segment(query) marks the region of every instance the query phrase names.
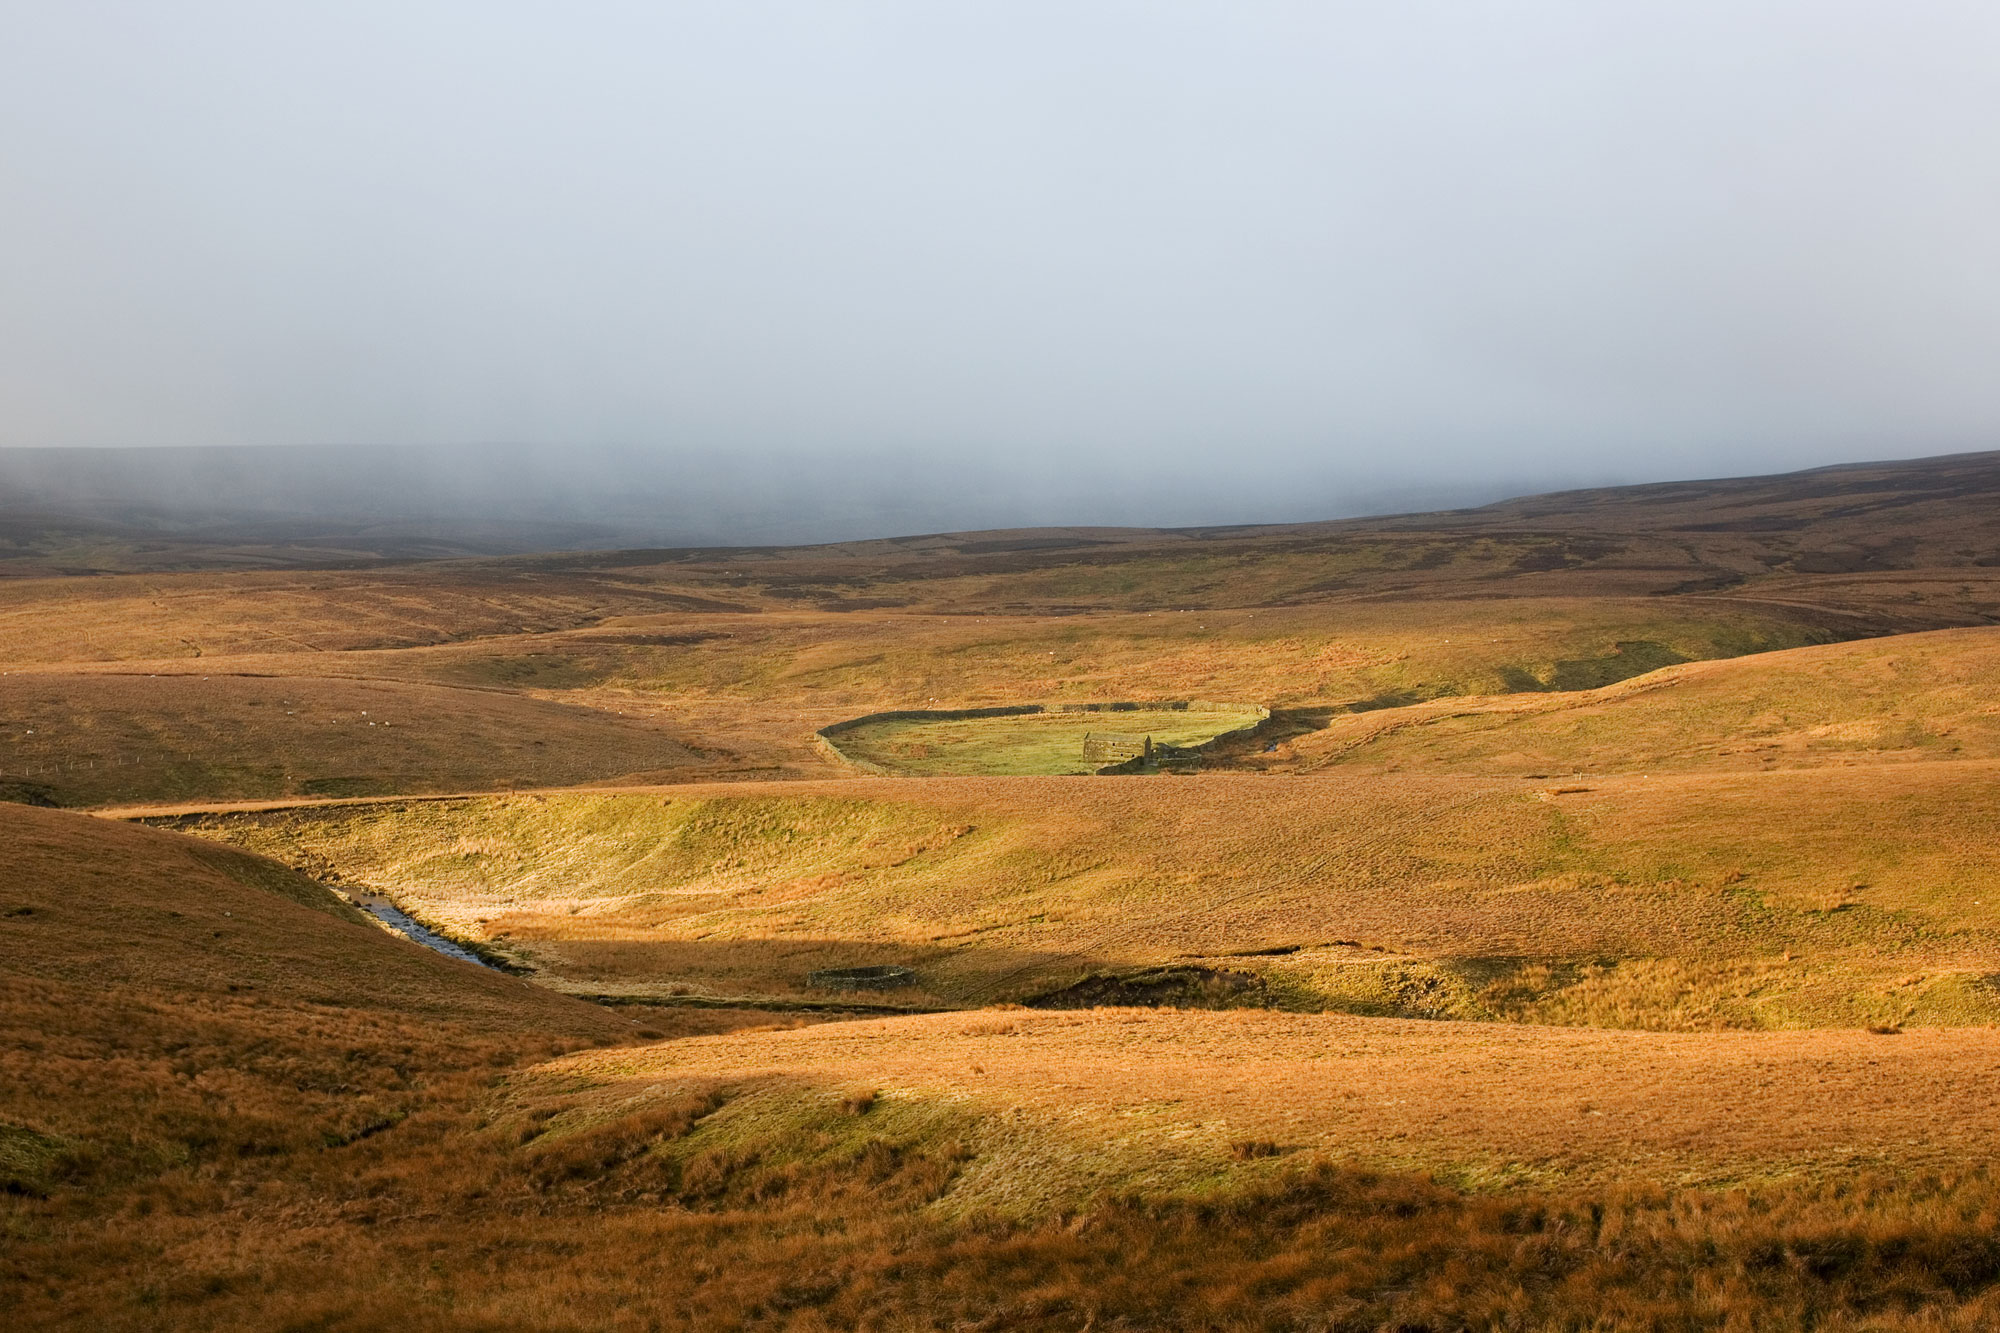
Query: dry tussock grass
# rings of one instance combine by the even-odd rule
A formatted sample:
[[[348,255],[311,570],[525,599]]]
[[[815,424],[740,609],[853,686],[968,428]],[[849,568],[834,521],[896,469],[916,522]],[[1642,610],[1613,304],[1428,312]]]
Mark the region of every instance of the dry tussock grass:
[[[550,1064],[542,1077],[573,1076],[623,1098],[637,1088],[863,1081],[881,1098],[976,1108],[989,1119],[966,1134],[981,1155],[954,1195],[955,1208],[999,1207],[1025,1212],[1080,1205],[1091,1190],[1132,1180],[1188,1185],[1205,1178],[1242,1143],[1269,1143],[1384,1169],[1420,1170],[1477,1182],[1720,1184],[1795,1174],[1815,1179],[1868,1167],[1900,1172],[1949,1171],[2000,1147],[2000,1111],[1987,1091],[2000,1071],[2000,1034],[1993,1029],[1904,1031],[1892,1041],[1865,1031],[1688,1035],[1305,1015],[1098,1010],[976,1020],[945,1014],[825,1025],[783,1033],[708,1037],[635,1051],[584,1052]]]
[[[712,1037],[629,1051],[576,1051],[633,1029],[633,1022],[433,957],[353,921],[310,882],[223,848],[58,812],[8,814],[9,917],[0,1108],[14,1190],[0,1205],[8,1246],[0,1281],[17,1327],[244,1328],[948,1327],[971,1318],[1030,1327],[1084,1322],[1292,1328],[1590,1318],[1611,1329],[1745,1317],[1881,1327],[1946,1313],[1977,1327],[1996,1271],[1988,1246],[2000,1193],[1985,1177],[1917,1174],[1989,1150],[1994,1049],[1988,1033],[1794,1034],[1691,1038],[1260,1015],[1002,1012]],[[1370,1157],[1513,1186],[1489,1197],[1342,1165]],[[1715,1195],[1589,1180],[1685,1179],[1748,1181],[1748,1193]]]
[[[83,578],[19,579],[0,581],[0,657],[12,664],[181,660],[255,654],[325,654],[545,633],[595,622],[605,614],[661,610],[660,599],[612,580],[517,573],[483,564],[419,563],[365,571],[169,573]]]
[[[183,800],[205,797],[347,796],[573,784],[625,774],[709,773],[715,767],[656,721],[507,693],[390,681],[229,675],[218,670],[208,675],[17,672],[0,675],[0,779],[64,805]]]
[[[1439,777],[907,780],[679,787],[667,795],[576,794],[280,812],[204,820],[199,831],[388,890],[459,933],[494,940],[556,981],[589,990],[691,987],[721,995],[796,994],[810,968],[874,962],[917,966],[924,999],[975,1002],[1034,994],[1102,969],[1207,960],[1258,970],[1290,1007],[1675,1028],[1990,1022],[2000,1011],[1984,978],[2000,924],[2000,867],[1985,831],[2000,769],[1969,762],[1845,769],[1824,773],[1618,777],[1552,797],[1541,784]],[[1244,960],[1228,956],[1276,947],[1292,953]]]
[[[1377,773],[1309,778],[769,784],[281,813],[205,824],[202,831],[397,892],[425,915],[518,952],[573,987],[782,992],[823,963],[915,962],[931,999],[1020,995],[1106,967],[1197,962],[1251,969],[1282,1004],[1524,1020],[1509,1027],[1264,1014],[986,1012],[796,1030],[757,1012],[607,1011],[418,951],[360,920],[305,876],[225,847],[56,814],[0,809],[0,1298],[9,1326],[174,1329],[1477,1328],[1931,1330],[2000,1324],[2000,1180],[1962,1165],[1996,1146],[1994,1032],[1922,1027],[1993,1018],[1993,764],[1931,761],[1789,773],[1678,773],[1991,753],[1984,633],[1799,652],[1766,669],[1696,666],[1593,695],[1399,711],[1391,705],[1624,675],[1615,644],[1691,659],[1983,620],[2000,608],[1986,493],[1947,468],[1898,496],[1894,475],[1562,499],[1453,517],[1249,533],[986,535],[789,552],[624,554],[343,571],[0,581],[0,663],[60,668],[0,682],[52,759],[180,752],[184,763],[83,766],[69,800],[218,799],[345,779],[379,791],[587,780],[644,769],[677,740],[672,768],[768,777],[813,772],[812,728],[882,706],[1141,696],[1246,698],[1290,709],[1281,768],[1359,738]],[[392,698],[429,730],[367,740],[330,715]],[[1528,786],[1458,773],[1660,769],[1659,775]],[[1652,1034],[1604,1030],[1829,1024],[1848,1031]],[[1771,533],[1714,530],[1715,496],[1774,523]],[[1874,539],[1885,496],[1906,520],[1894,550]],[[1385,710],[1308,733],[1357,701]]]
[[[1288,1330],[1493,1327],[1905,1329],[1982,1326],[1998,1314],[2000,1183],[1976,1169],[1890,1175],[1865,1169],[1715,1192],[1627,1183],[1468,1191],[1416,1175],[1372,1173],[1281,1139],[1203,1137],[1209,1172],[1194,1189],[1118,1190],[1010,1218],[961,1206],[992,1148],[1066,1135],[1072,1143],[1033,1162],[1073,1186],[1081,1153],[1107,1148],[1092,1122],[921,1107],[896,1082],[874,1094],[843,1069],[832,1083],[722,1082],[633,1096],[628,1057],[579,1069],[574,1056],[494,1084],[494,1072],[527,1053],[500,1041],[463,1047],[413,1025],[378,1034],[327,1033],[340,1056],[418,1106],[373,1132],[324,1135],[312,1114],[252,1121],[236,1101],[215,1101],[181,1125],[141,1115],[135,1127],[174,1149],[114,1173],[90,1165],[38,1192],[0,1198],[8,1243],[0,1284],[12,1327],[626,1330],[1150,1327]],[[1153,1025],[1081,1015],[1051,1033],[1043,1016],[1013,1016],[1036,1040]],[[275,1025],[239,1034],[269,1050],[313,1047]],[[91,1096],[143,1106],[143,1085],[128,1082]],[[270,1077],[266,1093],[283,1109],[284,1081]],[[75,1027],[71,1041],[107,1040]]]
[[[232,726],[261,720],[193,695],[169,699],[82,678],[105,672],[181,673],[266,682],[278,698],[326,694],[325,709],[339,710],[347,679],[472,687],[424,694],[423,714],[442,735],[464,738],[417,757],[379,748],[372,760],[302,777],[373,779],[375,790],[583,781],[650,769],[789,776],[828,771],[810,741],[815,727],[880,708],[1130,697],[1218,697],[1310,707],[1367,698],[1491,692],[1567,658],[1596,658],[1625,638],[1664,642],[1686,657],[1709,657],[1816,641],[1830,632],[1797,610],[1632,597],[1544,596],[1440,604],[1357,602],[1262,605],[1254,587],[1213,583],[1196,599],[1159,602],[1128,591],[1084,617],[1021,607],[1020,572],[965,585],[948,565],[907,570],[920,601],[894,610],[805,609],[724,562],[709,571],[651,568],[552,574],[479,564],[339,572],[11,581],[0,587],[0,662],[64,669],[41,678],[52,720],[76,750],[18,757],[114,767],[120,753],[161,757],[82,784],[67,799],[103,804],[285,793],[285,768],[344,735],[270,728],[232,744]],[[1165,598],[1182,576],[1171,559],[1137,572]],[[1324,555],[1280,559],[1272,568],[1324,580]],[[601,725],[524,702],[527,697],[593,709]],[[114,736],[87,737],[84,723],[99,712],[115,721]],[[663,739],[700,747],[699,759],[673,748],[636,758],[631,751],[660,746]],[[561,757],[516,752],[538,738]],[[479,754],[479,737],[500,741],[500,757]],[[231,726],[186,726],[189,716]]]
[[[1336,719],[1328,728],[1293,742],[1287,757],[1304,768],[1338,762],[1419,771],[1546,773],[1633,771],[1742,770],[1903,760],[1990,758],[2000,755],[2000,718],[1989,685],[2000,662],[2000,630],[1981,628],[1906,635],[1670,667],[1628,682],[1573,694],[1464,698]]]
[[[322,1005],[338,1012],[393,1012],[413,1020],[434,1018],[502,1031],[574,1035],[617,1031],[604,1014],[498,973],[450,960],[387,933],[319,884],[277,863],[203,840],[73,814],[0,803],[0,946],[9,981],[170,992],[255,1005]]]

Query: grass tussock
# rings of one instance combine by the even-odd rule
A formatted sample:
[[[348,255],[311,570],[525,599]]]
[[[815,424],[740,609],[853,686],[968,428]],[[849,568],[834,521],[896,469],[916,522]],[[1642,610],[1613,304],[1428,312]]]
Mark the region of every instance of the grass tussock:
[[[626,1048],[636,1023],[416,951],[359,923],[280,866],[149,830],[24,809],[4,821],[12,859],[45,885],[8,924],[12,969],[0,991],[0,1302],[20,1329],[717,1329],[1182,1327],[1224,1330],[1505,1327],[1606,1329],[1979,1327],[1993,1318],[2000,1182],[1916,1160],[1892,1172],[1829,1157],[1787,1183],[1770,1170],[1810,1159],[1772,1135],[1741,1071],[1796,1068],[1813,1097],[1782,1081],[1758,1094],[1812,1140],[1837,1146],[1857,1132],[1805,1114],[1870,1104],[1865,1079],[1952,1113],[1914,1117],[1883,1103],[1880,1146],[1949,1120],[1954,1155],[1991,1135],[1978,1110],[1991,1071],[1932,1033],[1883,1039],[1823,1033],[1751,1038],[1739,1061],[1617,1033],[1554,1034],[1548,1061],[1534,1063],[1535,1031],[1226,1013],[1012,1011],[756,1032]],[[1442,1138],[1538,1120],[1558,1137],[1595,1131],[1620,1157],[1659,1142],[1706,1142],[1736,1124],[1756,1145],[1742,1189],[1696,1190],[1551,1174],[1538,1188],[1462,1171],[1357,1169],[1348,1150],[1293,1122],[1309,1090],[1357,1089],[1354,1072],[1404,1066],[1423,1042],[1443,1043],[1417,1081],[1376,1087],[1369,1134],[1440,1135],[1433,1118],[1446,1088],[1500,1092],[1523,1074],[1568,1117],[1467,1103]],[[1194,1157],[1185,1176],[1105,1175],[1086,1155],[1125,1136],[1164,1093],[1210,1130],[1208,1139],[1146,1114]],[[1695,1087],[1650,1102],[1644,1090],[1703,1069],[1737,1093],[1724,1116],[1696,1126],[1661,1112],[1729,1101]],[[1066,1201],[1001,1211],[978,1203],[996,1181],[1039,1177]],[[770,1074],[822,1043],[833,1079]],[[1650,1053],[1620,1098],[1613,1048]],[[689,1033],[718,1016],[660,1012],[651,1030]],[[1294,1085],[1271,1055],[1300,1056]],[[906,1070],[883,1043],[910,1038]]]
[[[647,794],[579,792],[202,817],[183,826],[311,870],[384,890],[456,938],[480,942],[581,993],[666,997],[801,997],[811,969],[888,963],[914,968],[919,985],[892,998],[919,1006],[1072,995],[1068,1003],[1259,1004],[1288,1009],[1692,1031],[1897,1023],[1959,1026],[2000,1021],[2000,997],[1976,963],[2000,945],[2000,860],[1984,830],[2000,788],[2000,766],[1970,761],[1787,773],[1607,777],[1554,796],[1539,782],[1341,772],[1290,778],[1213,774],[1167,781],[1078,779],[869,779],[819,783],[696,784]],[[1229,977],[1228,995],[1154,983],[1176,968]]]
[[[205,1175],[176,1170],[130,1190],[0,1200],[11,1246],[0,1286],[16,1327],[135,1329],[722,1330],[1163,1328],[1228,1331],[1514,1328],[1652,1332],[1714,1328],[1849,1330],[1976,1329],[2000,1317],[2000,1183],[1982,1169],[1922,1178],[1861,1177],[1718,1192],[1659,1189],[1469,1192],[1422,1177],[1364,1171],[1308,1156],[1221,1194],[1114,1198],[1043,1219],[947,1218],[928,1206],[949,1191],[958,1168],[952,1147],[872,1137],[838,1159],[813,1167],[767,1165],[753,1145],[678,1162],[658,1151],[701,1106],[690,1102],[574,1135],[564,1149],[515,1145],[480,1122],[462,1094],[457,1111],[314,1158],[241,1158]]]
[[[2000,1151],[2000,1111],[1988,1092],[2000,1060],[1996,1030],[1905,1030],[1889,1039],[1862,1029],[1678,1034],[1220,1010],[1101,1009],[980,1015],[947,1014],[822,1024],[780,1032],[723,1034],[644,1048],[579,1051],[542,1071],[551,1095],[582,1087],[606,1117],[624,1103],[721,1087],[748,1088],[689,1138],[691,1146],[853,1133],[856,1117],[840,1103],[858,1087],[872,1094],[863,1124],[925,1140],[958,1139],[978,1157],[954,1190],[952,1208],[1023,1215],[1082,1206],[1102,1191],[1199,1189],[1223,1162],[1255,1160],[1264,1144],[1383,1169],[1431,1172],[1490,1187],[1570,1182],[1730,1185],[1780,1174],[1839,1175],[1863,1167],[1921,1175]],[[952,1107],[973,1118],[969,1125],[936,1118]]]
[[[83,806],[218,799],[359,797],[584,783],[638,772],[666,778],[713,768],[680,736],[657,720],[525,695],[420,682],[247,674],[216,667],[203,674],[169,672],[149,675],[50,670],[0,673],[0,779],[24,786],[50,805]]]

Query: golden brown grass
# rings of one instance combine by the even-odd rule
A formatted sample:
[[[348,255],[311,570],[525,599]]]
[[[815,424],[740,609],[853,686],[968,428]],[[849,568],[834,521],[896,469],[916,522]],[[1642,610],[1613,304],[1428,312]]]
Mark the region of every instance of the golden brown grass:
[[[123,674],[14,671],[0,677],[0,785],[59,806],[185,799],[221,795],[239,798],[415,793],[578,783],[635,774],[657,779],[713,772],[717,765],[656,719],[531,698],[507,692],[388,681],[222,674]]]
[[[716,1036],[620,1050],[605,1046],[633,1022],[420,951],[355,920],[312,882],[231,849],[65,813],[0,809],[6,856],[0,1097],[0,1303],[17,1329],[726,1329],[1159,1327],[1269,1330],[1486,1327],[1915,1329],[1984,1327],[1994,1316],[2000,1181],[1954,1164],[1991,1147],[1993,1033],[1653,1035],[1249,1014],[983,1013]],[[1365,1160],[1424,1163],[1454,1183],[1358,1169]],[[1684,1187],[1688,1176],[1744,1182],[1724,1192]]]
[[[1280,716],[1234,763],[1313,764],[1365,742],[1327,772],[1144,779],[819,779],[305,807],[189,820],[205,839],[0,804],[0,1307],[10,1328],[193,1329],[1982,1329],[2000,1323],[2000,1181],[1976,1166],[1995,1146],[1992,964],[2000,915],[1986,631],[1705,660],[1990,619],[2000,608],[1991,509],[1969,464],[1511,504],[1475,514],[1246,532],[982,534],[793,551],[630,553],[305,572],[0,581],[0,692],[14,758],[70,763],[66,800],[189,802],[326,789],[397,791],[579,782],[643,772],[807,776],[815,727],[884,707],[1128,697],[1224,697],[1271,702]],[[814,966],[914,964],[913,1004],[977,1005],[1136,968],[1195,968],[1173,994],[1328,1013],[976,1010],[809,1028],[772,1011],[585,1005],[553,988],[657,999],[801,999]],[[308,874],[390,889],[423,917],[538,966],[544,986],[437,958],[357,918]],[[1561,697],[1677,658],[1704,659],[1625,686]]]
[[[1980,1173],[1918,1167],[1979,1150],[1990,1133],[1991,1033],[1793,1034],[1690,1038],[1259,1015],[973,1013],[799,1032],[776,1031],[584,1057],[562,1052],[636,1025],[416,950],[352,920],[308,881],[228,849],[52,811],[8,815],[8,904],[35,910],[7,918],[5,1148],[16,1191],[0,1200],[0,1293],[15,1327],[543,1329],[1162,1326],[1192,1328],[1575,1327],[1978,1328],[1992,1317],[2000,1188]],[[1356,1170],[1354,1158],[1430,1164],[1455,1184]],[[1681,1186],[1684,1172],[1746,1184],[1723,1194]]]
[[[341,679],[475,687],[425,696],[438,725],[478,734],[509,695],[594,709],[604,722],[597,735],[559,710],[515,709],[513,732],[573,751],[572,767],[610,776],[633,771],[625,728],[637,719],[712,754],[711,765],[781,777],[830,770],[811,745],[816,727],[879,709],[1153,697],[1244,699],[1292,709],[1336,710],[1356,701],[1487,693],[1555,673],[1562,662],[1616,661],[1619,641],[1655,641],[1683,658],[1703,658],[1811,643],[1830,633],[1792,611],[1633,599],[1535,598],[1434,605],[1372,603],[1062,616],[917,614],[905,611],[590,613],[581,594],[566,613],[594,627],[503,632],[463,611],[454,586],[396,588],[392,608],[414,618],[405,641],[388,624],[371,644],[369,611],[314,589],[233,588],[219,580],[203,596],[242,603],[214,614],[297,631],[222,641],[196,659],[165,651],[130,600],[83,599],[26,605],[0,625],[32,640],[13,643],[14,663],[68,662],[28,678],[43,696],[73,699],[58,721],[72,734],[102,705],[173,734],[180,698],[153,718],[140,694],[112,701],[97,673],[293,681],[276,698],[327,695],[336,710]],[[241,754],[218,753],[201,789],[214,799],[263,794],[240,783]],[[151,790],[132,772],[121,799],[175,798],[186,786]],[[274,733],[265,756],[299,758],[302,750]]]
[[[1276,762],[1305,769],[1335,763],[1413,771],[1568,774],[1574,772],[1752,769],[1950,758],[1991,758],[2000,753],[2000,710],[1990,685],[2000,667],[2000,629],[1964,629],[1860,641],[1670,667],[1609,687],[1575,693],[1455,699],[1334,718],[1325,729],[1292,741]]]
[[[1065,1013],[995,1010],[828,1024],[781,1033],[705,1037],[647,1048],[583,1053],[548,1063],[534,1077],[606,1106],[708,1087],[750,1088],[687,1141],[691,1153],[755,1132],[759,1118],[792,1116],[800,1088],[863,1088],[875,1098],[873,1115],[921,1121],[946,1106],[973,1118],[958,1134],[972,1156],[953,1189],[952,1207],[1034,1215],[1122,1188],[1157,1193],[1211,1179],[1246,1141],[1383,1169],[1419,1170],[1479,1185],[1528,1183],[1717,1184],[1878,1168],[1896,1172],[1948,1171],[2000,1149],[2000,1111],[1986,1091],[2000,1072],[2000,1030],[1671,1034],[1308,1015],[1103,1009]]]
[[[1261,972],[1279,1004],[1360,1012],[1677,1028],[1989,1022],[2000,1013],[1987,978],[2000,919],[2000,871],[1986,829],[2000,767],[1969,761],[1805,772],[1607,778],[1577,787],[1487,779],[1357,775],[1111,779],[869,779],[835,783],[689,786],[632,794],[555,793],[441,802],[312,808],[195,820],[190,828],[387,891],[457,934],[497,942],[557,984],[595,993],[797,996],[811,968],[867,963],[914,965],[922,984],[909,1000],[962,1003],[1029,996],[1100,969],[1199,960]]]
[[[629,578],[535,580],[486,572],[483,585],[446,566],[427,584],[409,570],[304,583],[299,576],[211,576],[167,599],[108,580],[0,583],[0,683],[50,727],[12,731],[0,751],[61,798],[103,803],[273,795],[344,777],[352,790],[428,790],[594,780],[639,772],[787,777],[837,772],[812,745],[817,727],[885,708],[1153,697],[1246,699],[1323,716],[1352,702],[1483,693],[1554,674],[1564,662],[1616,662],[1616,643],[1642,638],[1689,659],[1792,646],[1835,633],[1795,610],[1642,599],[1516,598],[1446,605],[1359,603],[1060,616],[769,609],[746,593],[739,612]],[[369,750],[338,730],[293,731],[263,726],[220,694],[308,702],[324,717],[348,710],[363,680],[404,693],[438,735],[433,745]],[[171,630],[199,628],[201,652],[169,641]],[[329,746],[343,762],[330,771],[312,757]],[[129,683],[203,679],[209,687]]]
[[[461,1023],[511,1033],[601,1034],[615,1030],[604,1013],[493,971],[449,960],[390,934],[315,881],[256,855],[206,841],[71,813],[0,803],[0,946],[9,979],[22,983],[155,989],[166,995],[237,997],[252,1007],[303,1004]]]
[[[1894,1182],[1879,1174],[1726,1193],[1609,1188],[1486,1195],[1294,1157],[1249,1187],[1167,1199],[1115,1199],[1037,1222],[942,1218],[927,1202],[950,1194],[963,1151],[841,1117],[851,1129],[813,1161],[760,1162],[755,1142],[677,1162],[674,1152],[714,1099],[667,1102],[543,1142],[454,1107],[304,1162],[257,1160],[202,1189],[142,1191],[111,1227],[78,1202],[12,1208],[29,1233],[10,1251],[9,1294],[17,1327],[312,1329],[782,1330],[1131,1327],[1206,1330],[1335,1330],[1496,1328],[1900,1330],[1985,1327],[1994,1316],[1996,1184],[1976,1169]]]
[[[636,774],[791,777],[827,772],[811,732],[841,718],[886,708],[1130,697],[1205,697],[1262,701],[1284,712],[1272,734],[1297,734],[1356,702],[1393,703],[1616,678],[1643,664],[1618,644],[1649,644],[1647,661],[1725,657],[1907,627],[1968,623],[2000,600],[1993,572],[1937,553],[1953,569],[1873,569],[1800,578],[1765,537],[1490,531],[1459,515],[1423,531],[1383,524],[1199,534],[991,534],[786,551],[633,553],[382,566],[361,570],[152,574],[0,581],[0,664],[63,668],[34,682],[52,727],[9,737],[6,748],[55,799],[101,803],[256,796],[326,790],[431,790],[577,782]],[[104,671],[297,680],[293,685],[228,687],[343,710],[357,680],[477,687],[412,695],[437,734],[432,745],[362,746],[336,728],[301,736],[193,698],[158,699],[79,676]],[[1706,582],[1716,569],[1761,571],[1719,594]]]
[[[0,658],[12,664],[191,659],[260,653],[324,653],[454,642],[475,637],[535,634],[592,623],[607,614],[668,609],[676,602],[641,589],[622,590],[616,581],[494,569],[469,562],[434,562],[358,571],[149,574],[0,581]]]

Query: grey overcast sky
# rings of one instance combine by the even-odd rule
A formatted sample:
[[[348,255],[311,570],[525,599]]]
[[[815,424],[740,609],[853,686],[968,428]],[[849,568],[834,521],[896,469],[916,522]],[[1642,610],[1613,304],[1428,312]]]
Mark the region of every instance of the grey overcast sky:
[[[1188,482],[1235,470],[1376,489],[1453,479],[1534,485],[1735,473],[2000,445],[2000,11],[1991,0],[1566,0],[872,3],[345,0],[337,4],[0,0],[0,446],[380,443],[589,447],[765,457],[861,455],[1155,466]]]

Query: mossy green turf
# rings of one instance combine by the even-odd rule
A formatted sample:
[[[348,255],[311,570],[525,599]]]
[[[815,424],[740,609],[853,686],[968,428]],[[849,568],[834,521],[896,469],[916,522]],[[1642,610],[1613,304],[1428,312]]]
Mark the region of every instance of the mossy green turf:
[[[1089,732],[1152,736],[1155,745],[1193,747],[1231,730],[1255,724],[1249,714],[1134,710],[1110,712],[1054,713],[949,720],[901,719],[870,723],[840,734],[834,742],[844,754],[895,772],[926,776],[1015,776],[1088,774],[1105,765],[1083,759],[1084,738]]]

